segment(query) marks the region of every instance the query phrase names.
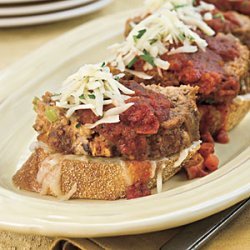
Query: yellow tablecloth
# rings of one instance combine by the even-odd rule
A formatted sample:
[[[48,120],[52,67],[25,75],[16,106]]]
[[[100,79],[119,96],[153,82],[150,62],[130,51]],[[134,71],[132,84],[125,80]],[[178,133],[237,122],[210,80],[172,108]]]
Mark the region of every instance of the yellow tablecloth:
[[[33,27],[6,29],[0,29],[0,71],[15,62],[20,58],[26,55],[44,44],[48,41],[81,24],[87,21],[109,14],[142,6],[143,0],[115,0],[112,4],[100,11],[89,15],[57,23]],[[217,237],[210,241],[204,248],[205,250],[212,249],[238,249],[242,250],[246,249],[250,249],[250,209],[247,209],[225,229],[219,233]],[[21,250],[32,249],[45,250],[50,248],[55,239],[32,235],[24,235],[8,232],[0,231],[0,250],[7,250],[14,249]],[[124,246],[134,249],[140,247],[140,249],[152,249],[157,245],[151,245],[155,239],[165,238],[173,234],[170,230],[159,233],[139,236],[122,237],[110,239],[105,238],[101,240],[103,246],[115,249],[126,249]],[[86,249],[101,249],[98,245],[88,240],[85,239],[78,241],[78,244],[86,245]],[[138,239],[144,240],[145,244],[144,246],[135,245]],[[151,241],[146,241],[145,239],[151,239]]]

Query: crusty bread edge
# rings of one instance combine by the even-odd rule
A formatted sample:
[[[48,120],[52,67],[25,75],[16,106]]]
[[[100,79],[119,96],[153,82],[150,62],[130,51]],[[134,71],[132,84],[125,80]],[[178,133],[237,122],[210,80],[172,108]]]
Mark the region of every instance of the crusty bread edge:
[[[79,157],[74,159],[75,156],[62,156],[62,157],[57,166],[60,171],[60,187],[62,195],[68,194],[75,184],[76,186],[76,190],[71,198],[113,200],[126,197],[126,189],[137,181],[139,181],[138,176],[143,176],[143,165],[139,166],[142,172],[135,174],[134,172],[135,168],[131,167],[129,162],[124,162],[117,158],[111,160],[109,159],[85,157]],[[38,173],[43,161],[52,155],[40,148],[33,153],[23,166],[13,177],[13,183],[20,189],[39,193],[42,189],[41,183],[38,183],[37,178]],[[181,165],[176,167],[175,162],[179,159],[179,154],[172,155],[170,157],[155,161],[155,165],[150,162],[145,162],[145,172],[150,171],[150,178],[147,186],[151,189],[156,186],[158,174],[162,175],[163,182],[165,182],[179,171],[184,164],[190,159],[199,148],[198,143],[193,149],[189,151]],[[47,195],[57,196],[50,188],[46,194]]]
[[[226,122],[226,131],[230,131],[231,130],[239,124],[243,118],[247,115],[250,110],[250,100],[242,100],[239,98],[235,98],[233,102],[230,104]]]

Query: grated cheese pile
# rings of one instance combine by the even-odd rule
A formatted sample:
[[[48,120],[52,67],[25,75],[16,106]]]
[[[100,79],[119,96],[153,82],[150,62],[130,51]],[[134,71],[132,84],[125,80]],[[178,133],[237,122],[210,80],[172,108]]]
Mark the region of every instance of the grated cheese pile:
[[[167,70],[170,67],[168,62],[159,58],[166,53],[170,54],[181,53],[195,53],[199,48],[203,50],[207,47],[207,42],[194,32],[197,28],[201,29],[205,34],[211,36],[216,33],[203,21],[203,17],[199,12],[211,9],[213,5],[203,3],[197,7],[193,6],[192,1],[186,0],[164,0],[150,0],[147,5],[151,10],[151,14],[137,24],[132,24],[132,29],[124,42],[112,45],[110,48],[113,52],[115,56],[111,60],[111,65],[123,71],[124,71],[132,67],[135,62],[141,57],[145,62],[143,67],[144,71],[152,69],[155,65],[159,69]]]
[[[64,83],[60,94],[54,96],[52,100],[56,101],[56,106],[67,109],[66,117],[70,117],[75,111],[83,109],[90,109],[97,116],[102,117],[95,124],[86,124],[86,127],[91,128],[103,123],[115,123],[119,122],[119,114],[125,111],[133,105],[133,103],[125,103],[125,101],[131,97],[129,96],[135,93],[118,82],[118,79],[124,75],[120,74],[115,76],[111,73],[109,68],[103,63],[102,65],[98,64],[92,65],[85,65],[67,79]],[[112,104],[114,107],[104,111],[104,106]]]
[[[205,3],[202,0],[198,6],[194,6],[194,1],[192,0],[146,0],[145,3],[146,9],[146,13],[153,13],[159,11],[164,12],[165,9],[175,12],[180,20],[184,22],[185,24],[189,26],[194,30],[198,28],[204,32],[206,34],[210,36],[214,35],[216,33],[202,20],[211,20],[212,16],[211,11],[215,9],[214,5]]]

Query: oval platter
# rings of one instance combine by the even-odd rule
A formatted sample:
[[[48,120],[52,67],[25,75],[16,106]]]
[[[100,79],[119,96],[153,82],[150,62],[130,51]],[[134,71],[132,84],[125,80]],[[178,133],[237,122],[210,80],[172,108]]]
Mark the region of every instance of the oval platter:
[[[0,105],[0,113],[1,117],[0,128],[0,229],[55,236],[92,237],[109,236],[135,234],[155,231],[175,227],[196,221],[223,210],[248,197],[250,193],[250,185],[249,181],[250,171],[250,133],[246,133],[250,125],[250,114],[230,134],[232,142],[226,145],[216,145],[216,151],[220,158],[220,168],[208,176],[190,181],[186,180],[185,175],[179,174],[163,185],[163,192],[146,197],[132,200],[102,201],[80,200],[60,201],[53,198],[18,190],[12,185],[11,178],[27,156],[27,149],[35,135],[32,126],[35,117],[31,103],[34,96],[38,96],[47,90],[54,91],[59,88],[61,82],[83,64],[88,63],[100,62],[106,58],[109,53],[106,47],[117,41],[122,41],[122,36],[125,20],[135,14],[129,11],[102,18],[83,25],[50,42],[4,71],[0,76],[0,100],[4,100]]]

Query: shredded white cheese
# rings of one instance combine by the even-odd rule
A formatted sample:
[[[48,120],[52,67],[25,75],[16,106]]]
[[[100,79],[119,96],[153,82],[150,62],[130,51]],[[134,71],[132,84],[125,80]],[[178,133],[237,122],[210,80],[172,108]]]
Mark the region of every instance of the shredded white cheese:
[[[233,100],[238,101],[250,101],[250,94],[247,94],[243,95],[239,95]]]
[[[69,191],[68,193],[64,194],[62,193],[61,186],[61,166],[60,162],[64,159],[64,156],[60,154],[53,154],[49,156],[42,162],[42,163],[37,174],[37,181],[41,186],[40,194],[45,195],[52,194],[57,197],[61,200],[67,200],[71,198],[77,190],[77,184],[75,183]]]
[[[53,97],[53,100],[56,101],[56,106],[67,109],[66,117],[69,117],[73,115],[75,111],[83,109],[91,109],[95,115],[102,118],[98,120],[95,124],[87,125],[90,129],[102,123],[115,123],[119,122],[119,114],[125,111],[134,104],[124,102],[131,97],[128,95],[132,95],[135,92],[127,88],[118,81],[124,74],[113,76],[108,66],[96,64],[94,65],[85,65],[67,79],[64,83],[60,94]],[[112,104],[115,107],[104,112],[104,106]]]
[[[212,17],[211,13],[210,13],[215,7],[214,5],[205,3],[202,0],[198,6],[194,6],[193,0],[148,0],[145,2],[146,12],[149,13],[162,12],[163,14],[166,9],[176,13],[176,14],[180,20],[184,22],[185,24],[190,26],[192,29],[196,30],[197,28],[201,29],[204,33],[210,36],[214,35],[216,33],[202,20],[206,20],[206,18]],[[201,14],[203,13],[201,12],[209,12],[207,13]]]
[[[193,144],[189,147],[181,151],[179,157],[177,161],[175,162],[174,167],[175,168],[179,167],[184,161],[186,159],[190,152],[197,151],[199,149],[201,141],[195,141],[197,142],[193,142]]]
[[[109,47],[114,54],[113,58],[111,60],[111,65],[123,71],[127,68],[131,68],[133,65],[139,58],[145,61],[143,68],[145,71],[151,69],[155,66],[159,69],[168,70],[170,65],[167,61],[161,59],[161,55],[166,53],[170,54],[181,53],[193,53],[200,49],[204,50],[207,46],[207,42],[198,35],[194,30],[199,29],[209,36],[216,34],[204,21],[200,11],[210,10],[211,6],[207,4],[202,4],[198,7],[194,7],[192,1],[186,0],[182,0],[175,1],[171,0],[147,1],[150,3],[148,9],[152,14],[143,19],[140,23],[134,25],[131,31],[124,42],[117,44],[115,44]]]
[[[176,168],[180,166],[185,160],[191,151],[192,152],[196,152],[200,147],[200,145],[201,141],[194,141],[191,146],[181,151],[177,160],[174,164],[174,168]],[[156,179],[157,191],[159,194],[162,190],[162,187],[163,181],[162,177],[163,169],[167,166],[160,163],[161,164],[157,166],[157,174]],[[157,162],[155,161],[154,165],[152,160],[151,163],[152,168],[154,168],[154,167]],[[167,158],[165,158],[161,160],[163,161],[163,162],[167,160]]]

